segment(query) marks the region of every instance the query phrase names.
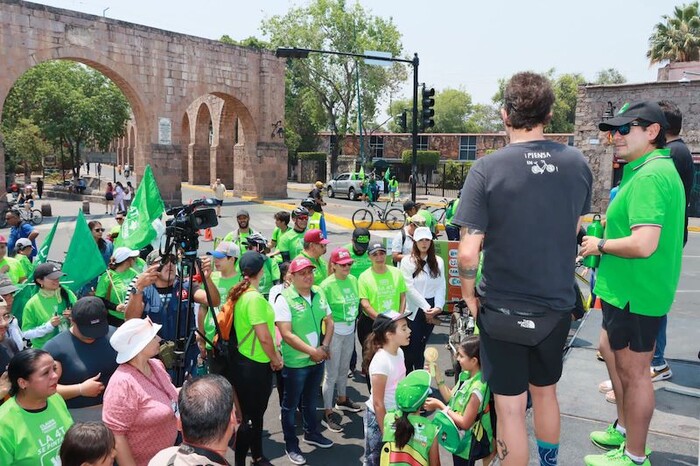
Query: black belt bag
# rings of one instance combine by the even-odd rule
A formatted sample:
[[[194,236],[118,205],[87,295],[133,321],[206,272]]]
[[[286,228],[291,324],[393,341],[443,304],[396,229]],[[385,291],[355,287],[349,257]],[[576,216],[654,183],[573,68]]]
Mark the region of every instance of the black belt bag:
[[[478,317],[478,327],[491,338],[526,346],[535,346],[545,339],[564,318],[569,318],[569,313],[555,311],[548,309],[524,311],[494,306],[482,303]]]

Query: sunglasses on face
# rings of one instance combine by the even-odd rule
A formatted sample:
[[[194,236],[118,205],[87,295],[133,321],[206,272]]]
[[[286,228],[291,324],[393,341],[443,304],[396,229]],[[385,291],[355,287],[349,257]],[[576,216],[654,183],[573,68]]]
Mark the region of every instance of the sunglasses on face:
[[[116,217],[116,220],[117,222],[125,220],[124,219],[124,217]]]
[[[92,231],[99,232],[103,232],[106,230],[103,228],[96,228]]]
[[[631,127],[636,126],[645,127],[641,122],[637,121],[634,121],[627,124],[614,128],[610,129],[610,133],[613,137],[617,131],[621,136],[625,136],[629,134],[631,130]]]

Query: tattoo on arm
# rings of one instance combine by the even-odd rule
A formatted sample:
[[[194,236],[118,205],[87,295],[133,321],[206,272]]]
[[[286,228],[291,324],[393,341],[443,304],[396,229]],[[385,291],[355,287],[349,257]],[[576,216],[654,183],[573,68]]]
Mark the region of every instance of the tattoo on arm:
[[[466,231],[468,235],[483,235],[484,233],[483,231],[475,228],[467,227],[466,226]]]
[[[505,459],[509,452],[508,448],[504,440],[501,439],[497,439],[497,456],[501,461]]]
[[[459,265],[458,268],[460,278],[465,278],[463,279],[471,280],[475,279],[477,274],[478,268],[478,266],[472,267],[466,267]]]

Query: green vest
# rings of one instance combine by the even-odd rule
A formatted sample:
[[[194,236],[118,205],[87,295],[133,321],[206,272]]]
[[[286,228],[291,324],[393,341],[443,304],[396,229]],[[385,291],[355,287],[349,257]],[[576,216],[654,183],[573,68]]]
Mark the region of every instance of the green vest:
[[[290,308],[292,333],[311,346],[319,348],[322,343],[322,332],[323,322],[326,316],[327,303],[323,293],[316,285],[311,288],[312,305],[298,293],[294,287],[290,286],[281,293]],[[292,368],[302,368],[316,364],[308,354],[295,349],[283,340],[281,346],[282,354],[285,366]]]
[[[384,434],[382,439],[385,443],[382,448],[380,462],[381,466],[402,465],[410,464],[415,465],[428,466],[430,457],[429,453],[434,440],[438,433],[437,427],[428,419],[419,415],[408,414],[408,419],[414,428],[414,435],[404,447],[400,449],[395,445],[395,430],[394,423],[397,417],[402,416],[402,412],[397,410],[387,413],[384,419]],[[413,460],[409,463],[406,459],[406,454]]]
[[[478,413],[484,413],[488,405],[491,396],[488,387],[482,379],[482,373],[480,372],[471,377],[469,372],[463,370],[459,376],[459,381],[457,386],[453,389],[453,393],[448,403],[448,407],[453,411],[457,413],[463,414],[469,401],[470,397],[474,390],[478,390],[482,395],[482,399]],[[473,431],[471,434],[476,436],[487,435],[489,439],[493,439],[493,426],[491,424],[491,417],[488,415],[481,416],[480,432]],[[472,441],[466,441],[463,449],[455,453],[458,456],[465,459],[469,459],[471,445]],[[476,423],[472,428],[476,428]]]
[[[446,209],[445,218],[445,222],[448,226],[452,224],[452,220],[455,216],[460,199],[458,198],[448,204]]]
[[[314,211],[309,218],[308,223],[308,227],[307,227],[309,230],[314,229],[321,229],[321,220],[322,214],[319,212]]]

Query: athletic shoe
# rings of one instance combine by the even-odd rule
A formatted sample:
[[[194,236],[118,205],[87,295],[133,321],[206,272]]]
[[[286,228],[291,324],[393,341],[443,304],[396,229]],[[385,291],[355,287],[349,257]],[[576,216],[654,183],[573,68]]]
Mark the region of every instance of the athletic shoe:
[[[330,431],[338,433],[343,431],[343,426],[342,428],[341,423],[342,417],[337,413],[332,411],[328,414],[324,414],[322,421],[321,419],[321,424],[330,430]]]
[[[601,352],[597,350],[596,355],[597,360],[602,361],[604,361],[604,358]]]
[[[322,448],[329,448],[333,446],[334,442],[328,439],[319,433],[305,433],[303,439],[305,443],[313,445]]]
[[[607,393],[613,390],[613,388],[611,380],[608,380],[601,382],[598,387],[600,393]]]
[[[306,464],[306,460],[304,456],[302,455],[300,450],[296,449],[292,451],[289,451],[285,450],[286,454],[290,461],[291,462],[296,465],[302,465]]]
[[[616,404],[616,396],[614,391],[612,390],[605,394],[605,400],[610,403],[615,404]]]
[[[617,449],[625,442],[625,436],[618,431],[615,427],[616,423],[608,425],[606,431],[595,431],[590,434],[590,439],[593,444],[602,449],[609,450]]]
[[[354,372],[351,368],[350,370],[349,368],[347,376],[349,378],[353,378]]]
[[[644,462],[640,464],[635,462],[624,453],[624,443],[619,448],[602,455],[588,455],[584,457],[585,466],[651,466],[650,460],[647,456]]]
[[[671,370],[667,363],[661,366],[651,366],[651,376],[652,382],[655,382],[670,379],[673,375]]]
[[[257,460],[253,460],[251,464],[251,466],[274,466],[270,461],[269,459],[263,456]]]
[[[344,402],[337,401],[335,405],[336,410],[346,411],[356,413],[362,411],[362,406],[358,403],[354,402],[347,397]]]

